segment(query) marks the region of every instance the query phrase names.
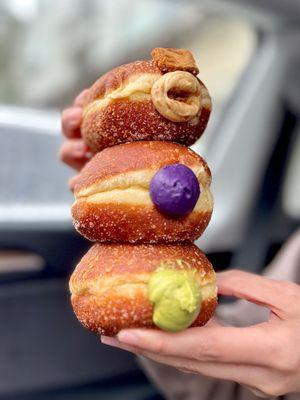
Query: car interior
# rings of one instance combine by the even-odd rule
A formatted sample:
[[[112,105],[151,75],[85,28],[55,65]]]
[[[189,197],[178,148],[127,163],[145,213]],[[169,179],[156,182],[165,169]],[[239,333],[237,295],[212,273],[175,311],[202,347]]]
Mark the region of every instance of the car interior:
[[[138,360],[129,353],[102,345],[98,336],[81,328],[70,306],[68,280],[73,269],[89,246],[89,242],[75,233],[69,211],[74,198],[66,183],[75,173],[59,161],[58,150],[63,141],[60,124],[61,110],[71,104],[75,95],[111,67],[139,58],[147,58],[153,46],[187,47],[195,54],[200,70],[200,76],[210,90],[213,101],[213,113],[205,134],[192,148],[207,160],[213,175],[212,191],[215,205],[212,221],[197,245],[205,252],[217,271],[236,268],[259,273],[271,262],[287,239],[299,228],[300,214],[299,200],[300,144],[300,97],[299,7],[290,0],[283,9],[281,1],[205,1],[201,2],[132,0],[112,2],[108,0],[23,2],[15,0],[0,2],[0,24],[3,36],[0,40],[0,239],[0,314],[2,323],[0,330],[0,400],[55,400],[104,399],[157,400],[163,398],[139,366]],[[220,298],[220,303],[232,300]]]

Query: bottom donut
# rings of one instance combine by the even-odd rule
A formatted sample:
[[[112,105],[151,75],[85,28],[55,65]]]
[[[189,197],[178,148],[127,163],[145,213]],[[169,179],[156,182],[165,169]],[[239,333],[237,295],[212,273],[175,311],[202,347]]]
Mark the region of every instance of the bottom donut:
[[[146,244],[103,244],[97,243],[89,250],[76,267],[70,279],[71,302],[75,313],[82,325],[92,331],[109,336],[114,336],[123,328],[159,328],[169,331],[179,331],[191,326],[201,326],[207,323],[214,313],[217,303],[217,294],[214,269],[204,254],[193,244],[158,244],[154,245]]]

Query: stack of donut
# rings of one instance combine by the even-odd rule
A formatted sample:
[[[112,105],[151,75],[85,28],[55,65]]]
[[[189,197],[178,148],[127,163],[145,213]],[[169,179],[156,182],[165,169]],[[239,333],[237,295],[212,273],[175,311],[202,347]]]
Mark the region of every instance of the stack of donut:
[[[84,140],[95,155],[85,166],[78,177],[74,189],[75,201],[72,207],[72,216],[76,230],[89,240],[96,242],[78,264],[70,279],[70,286],[72,306],[79,321],[90,330],[112,336],[124,328],[139,327],[158,328],[176,332],[191,326],[203,326],[213,315],[217,302],[214,271],[208,259],[193,243],[204,231],[210,220],[213,207],[213,199],[210,191],[211,173],[205,160],[187,147],[195,142],[202,134],[207,124],[211,109],[211,102],[207,89],[197,76],[199,72],[191,53],[187,50],[156,48],[151,52],[152,60],[138,61],[117,67],[104,75],[91,86],[84,105],[81,130]]]

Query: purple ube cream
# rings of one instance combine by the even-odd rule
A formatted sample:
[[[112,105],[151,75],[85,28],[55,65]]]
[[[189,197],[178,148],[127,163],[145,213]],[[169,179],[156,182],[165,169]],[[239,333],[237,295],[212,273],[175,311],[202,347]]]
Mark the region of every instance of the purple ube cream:
[[[192,170],[186,166],[178,163],[161,168],[153,177],[150,183],[150,195],[153,202],[161,211],[172,216],[183,216],[189,213],[194,209],[200,194],[200,187],[196,176]]]

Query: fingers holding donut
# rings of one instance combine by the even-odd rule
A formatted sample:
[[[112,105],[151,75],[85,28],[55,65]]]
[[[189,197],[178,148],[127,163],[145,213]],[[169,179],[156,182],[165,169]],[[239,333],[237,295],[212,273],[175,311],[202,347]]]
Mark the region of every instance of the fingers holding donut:
[[[59,158],[63,162],[76,170],[80,171],[82,168],[91,157],[90,150],[84,141],[81,136],[81,127],[83,112],[82,107],[89,89],[85,89],[77,96],[72,107],[63,110],[61,118],[61,125],[62,131],[67,140],[61,147],[59,151]]]
[[[81,137],[81,133],[80,128],[82,120],[82,108],[78,106],[74,106],[64,110],[62,113],[61,120],[61,124],[62,130],[66,138],[72,139],[75,138],[79,138]]]
[[[92,155],[83,139],[79,138],[77,139],[70,139],[64,142],[61,147],[59,151],[59,157],[61,161],[78,171],[80,171],[87,162],[91,159]]]

